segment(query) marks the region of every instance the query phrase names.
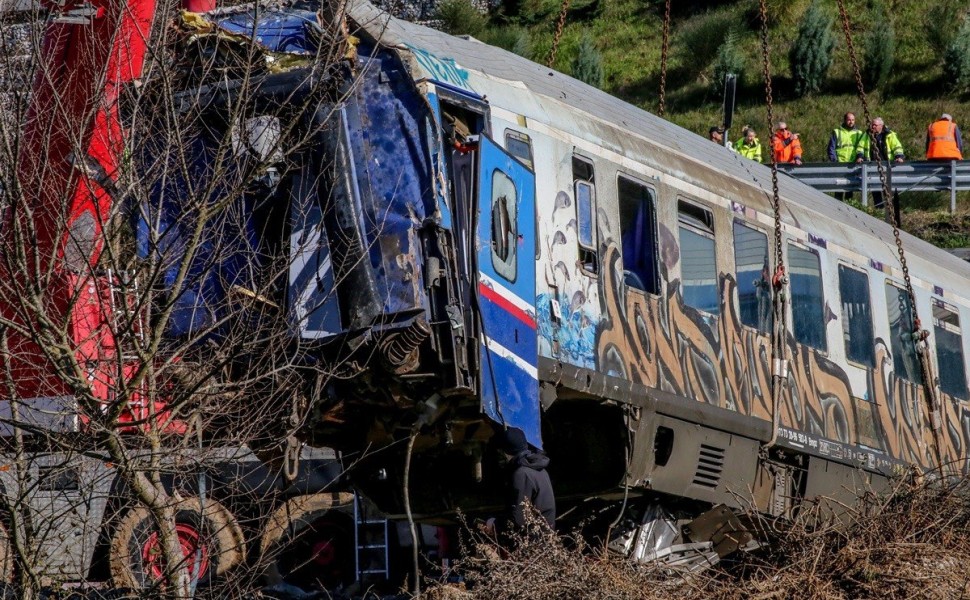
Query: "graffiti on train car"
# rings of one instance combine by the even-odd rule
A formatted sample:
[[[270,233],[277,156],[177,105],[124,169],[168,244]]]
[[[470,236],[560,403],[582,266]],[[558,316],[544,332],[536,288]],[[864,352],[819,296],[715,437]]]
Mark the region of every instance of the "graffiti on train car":
[[[555,250],[575,248],[575,220],[557,219],[554,210],[551,229],[545,232],[545,243],[555,267],[545,269],[552,292],[540,294],[536,301],[540,316],[540,354],[763,420],[772,420],[770,337],[742,324],[733,300],[737,284],[733,274],[718,273],[720,314],[717,319],[683,303],[680,281],[667,278],[681,258],[675,235],[661,223],[658,230],[661,279],[666,283],[659,296],[628,291],[623,281],[620,248],[606,218],[598,219],[601,267],[596,278],[585,275],[580,263],[570,267]],[[780,414],[780,443],[831,458],[887,471],[894,460],[934,467],[934,438],[926,416],[923,389],[893,375],[890,346],[882,338],[875,338],[876,367],[869,372],[866,398],[855,397],[846,369],[822,353],[796,342],[789,334],[790,382]],[[962,403],[944,398],[946,427],[941,453],[949,468],[969,472],[970,412]],[[559,191],[556,209],[569,207],[568,193]]]
[[[468,72],[462,68],[451,58],[441,58],[425,50],[409,44],[405,44],[420,67],[425,70],[431,79],[441,83],[445,83],[459,88],[471,91],[468,81]]]

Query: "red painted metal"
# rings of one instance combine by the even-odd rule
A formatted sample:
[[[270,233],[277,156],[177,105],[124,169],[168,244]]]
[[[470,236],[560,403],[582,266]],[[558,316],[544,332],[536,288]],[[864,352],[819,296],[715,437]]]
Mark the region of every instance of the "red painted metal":
[[[203,578],[209,568],[209,548],[201,539],[201,533],[194,527],[185,523],[176,523],[176,531],[179,545],[189,570],[189,578],[195,577],[196,554],[198,551],[198,579]],[[165,571],[164,553],[160,536],[158,532],[153,532],[142,546],[141,556],[143,569],[154,580],[158,581],[163,578]]]
[[[332,540],[320,540],[315,543],[312,550],[312,559],[315,564],[322,566],[328,566],[335,562],[337,550]]]
[[[5,233],[0,250],[8,256],[23,255],[29,272],[2,273],[20,297],[36,305],[0,304],[0,313],[31,332],[52,326],[68,331],[78,365],[82,366],[96,398],[105,404],[111,403],[119,381],[130,378],[139,366],[117,360],[118,344],[112,332],[112,283],[98,268],[105,240],[103,230],[116,207],[113,194],[126,144],[126,135],[119,113],[119,100],[124,90],[142,76],[156,0],[92,0],[61,5],[47,1],[52,13],[46,26],[18,161],[18,174],[24,205],[4,216]],[[12,391],[19,399],[74,395],[59,369],[69,366],[49,351],[42,350],[29,335],[8,334],[9,354],[0,357],[11,376]],[[147,402],[138,392],[132,395],[121,421],[138,423],[153,418],[169,421],[164,404]],[[194,10],[214,8],[212,0],[185,0],[185,6]],[[185,426],[173,421],[167,425],[170,431],[183,431]],[[16,223],[24,233],[21,237],[11,234]]]
[[[195,12],[204,12],[212,10],[216,8],[216,4],[215,0],[183,0],[183,8],[188,11]]]

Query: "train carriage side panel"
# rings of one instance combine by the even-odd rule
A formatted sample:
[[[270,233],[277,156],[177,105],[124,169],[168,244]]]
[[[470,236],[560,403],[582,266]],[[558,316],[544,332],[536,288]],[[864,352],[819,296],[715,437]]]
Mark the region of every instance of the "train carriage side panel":
[[[766,232],[770,248],[772,223],[770,172],[675,126],[570,79],[498,49],[395,22],[394,33],[405,37],[420,31],[421,42],[460,65],[493,104],[493,112],[507,111],[503,124],[521,125],[534,142],[539,218],[536,306],[539,334],[539,373],[547,382],[558,385],[562,394],[643,405],[695,424],[763,441],[771,441],[770,346],[765,333],[740,321],[740,268],[732,235],[737,220]],[[783,401],[778,444],[822,459],[884,471],[911,460],[928,468],[925,398],[893,370],[893,334],[886,307],[885,275],[900,280],[889,227],[783,176],[780,182],[786,263],[801,261],[792,276],[819,323],[806,322],[804,312],[789,316],[790,392]],[[656,189],[657,268],[662,277],[658,295],[638,294],[625,280],[626,262],[615,176],[620,170]],[[873,366],[850,362],[846,348],[839,265],[861,268],[868,279],[868,307],[873,333]],[[970,266],[903,233],[923,322],[930,320],[932,282],[945,281],[960,289],[970,281]],[[685,292],[688,285],[705,293],[710,276],[694,274],[685,282],[685,251],[710,247],[713,240],[717,303],[699,307]],[[966,464],[967,436],[954,409],[946,411],[947,454]],[[705,218],[680,209],[681,199],[708,209],[712,226],[707,229]],[[683,228],[708,240],[685,249]],[[503,85],[512,97],[530,99],[521,105],[503,104]]]

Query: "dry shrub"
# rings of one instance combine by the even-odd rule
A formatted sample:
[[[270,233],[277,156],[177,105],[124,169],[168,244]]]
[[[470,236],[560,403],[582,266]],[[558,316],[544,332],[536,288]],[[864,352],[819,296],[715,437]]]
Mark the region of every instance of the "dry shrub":
[[[427,596],[436,600],[518,599],[559,600],[566,598],[633,600],[650,600],[668,597],[662,590],[670,585],[655,566],[636,564],[587,546],[579,535],[560,536],[547,529],[539,516],[527,512],[528,533],[512,534],[510,542],[503,547],[481,532],[465,529],[461,545],[464,556],[454,567],[453,573],[459,573],[465,581],[459,585],[433,584]]]
[[[427,597],[440,600],[531,599],[539,600],[569,598],[600,599],[677,600],[814,599],[953,598],[970,597],[970,482],[901,484],[887,497],[864,496],[856,507],[846,509],[853,519],[851,524],[807,525],[818,522],[822,507],[810,507],[778,533],[766,550],[730,557],[715,568],[690,576],[667,573],[655,566],[636,564],[584,544],[578,536],[561,537],[548,532],[516,537],[509,549],[502,549],[480,533],[467,533],[463,546],[466,556],[454,568],[464,579],[463,584],[432,584]]]
[[[854,511],[852,524],[812,528],[804,525],[818,516],[810,509],[781,535],[767,552],[740,565],[735,578],[717,578],[710,588],[714,598],[737,598],[739,583],[743,585],[744,597],[777,598],[875,599],[890,598],[956,598],[970,596],[970,486],[967,481],[947,484],[936,482],[899,485],[889,497],[864,497]]]

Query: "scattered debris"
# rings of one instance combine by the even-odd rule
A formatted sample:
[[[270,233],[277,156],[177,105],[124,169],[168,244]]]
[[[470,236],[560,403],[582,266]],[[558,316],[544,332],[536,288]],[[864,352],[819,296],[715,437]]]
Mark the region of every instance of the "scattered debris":
[[[583,544],[578,538],[548,534],[517,538],[510,549],[497,548],[493,542],[479,534],[466,532],[463,546],[467,556],[456,564],[454,573],[462,583],[430,583],[426,597],[438,600],[473,600],[499,598],[550,600],[561,598],[655,600],[739,600],[743,598],[814,599],[957,598],[970,596],[970,481],[953,483],[900,484],[890,497],[862,497],[850,523],[829,521],[825,526],[812,527],[807,524],[819,521],[821,510],[807,509],[788,523],[764,524],[777,533],[771,545],[754,552],[734,554],[715,567],[693,575],[673,574],[659,565],[640,564]]]

